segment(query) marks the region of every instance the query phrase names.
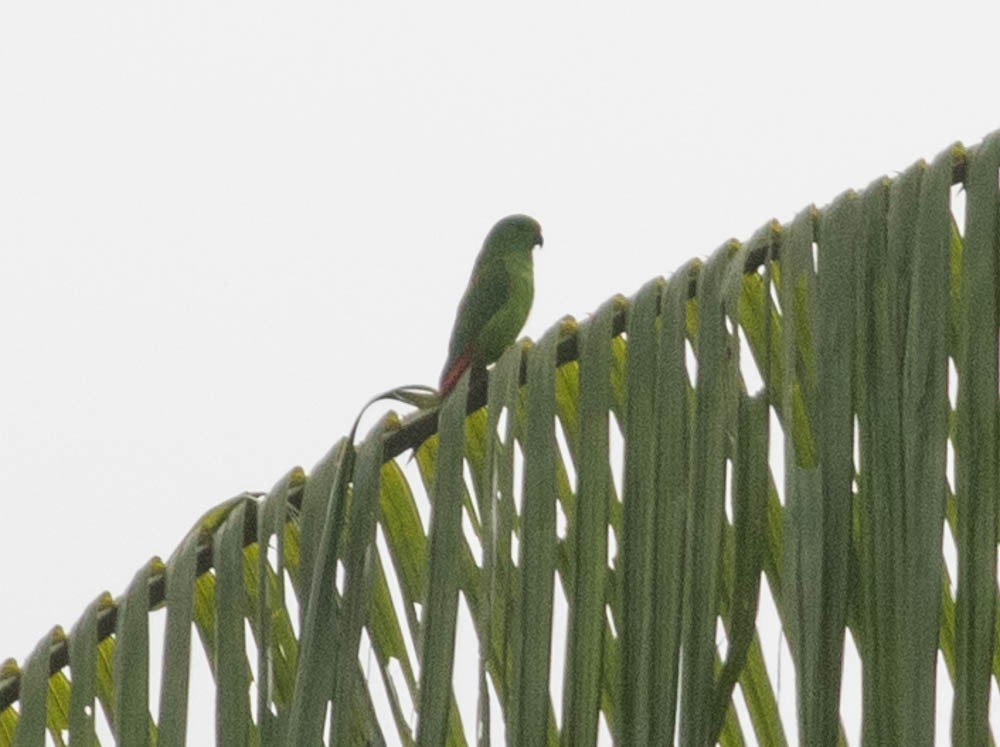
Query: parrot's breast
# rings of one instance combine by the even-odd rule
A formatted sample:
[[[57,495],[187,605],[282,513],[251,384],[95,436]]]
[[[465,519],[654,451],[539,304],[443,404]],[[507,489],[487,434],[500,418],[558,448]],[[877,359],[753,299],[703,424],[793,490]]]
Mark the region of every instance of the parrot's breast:
[[[510,281],[508,297],[506,301],[484,327],[478,339],[477,352],[482,364],[488,364],[498,359],[507,347],[515,342],[527,319],[533,300],[534,287],[531,254],[512,258],[507,264],[507,270]]]

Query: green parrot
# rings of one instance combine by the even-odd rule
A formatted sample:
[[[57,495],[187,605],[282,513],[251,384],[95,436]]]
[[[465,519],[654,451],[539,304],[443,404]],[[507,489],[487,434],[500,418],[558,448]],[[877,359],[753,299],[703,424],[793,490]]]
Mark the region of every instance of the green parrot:
[[[476,260],[469,283],[460,302],[450,341],[447,361],[441,375],[439,390],[442,397],[451,391],[466,370],[479,371],[498,359],[505,349],[515,341],[529,314],[534,295],[532,249],[543,244],[540,223],[525,215],[511,215],[499,221],[490,231]]]

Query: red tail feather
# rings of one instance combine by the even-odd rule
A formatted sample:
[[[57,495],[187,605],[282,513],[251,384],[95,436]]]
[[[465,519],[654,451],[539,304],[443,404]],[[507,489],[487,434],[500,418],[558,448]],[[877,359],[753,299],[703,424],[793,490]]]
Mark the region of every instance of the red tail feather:
[[[465,353],[457,358],[451,366],[442,375],[439,387],[439,390],[442,397],[450,392],[455,386],[462,375],[471,366],[472,360],[470,353]]]

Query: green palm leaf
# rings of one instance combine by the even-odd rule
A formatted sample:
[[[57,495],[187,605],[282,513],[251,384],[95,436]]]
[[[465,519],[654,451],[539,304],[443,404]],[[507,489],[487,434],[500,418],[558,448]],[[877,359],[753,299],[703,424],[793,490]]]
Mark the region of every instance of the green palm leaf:
[[[21,665],[9,659],[0,669],[0,744],[182,744],[207,737],[188,717],[191,657],[204,655],[215,681],[215,739],[223,744],[490,744],[594,744],[604,735],[621,744],[844,743],[843,690],[859,693],[865,743],[929,743],[935,731],[936,663],[940,653],[953,684],[952,740],[981,745],[990,741],[989,691],[998,676],[996,578],[998,455],[998,290],[1000,282],[999,132],[974,149],[955,146],[933,161],[801,213],[789,225],[767,224],[746,243],[728,242],[708,259],[646,284],[632,301],[613,297],[585,321],[561,320],[536,343],[511,346],[483,381],[464,378],[442,404],[401,419],[390,412],[356,445],[352,431],[309,474],[293,469],[267,495],[241,494],[205,514],[165,564],[153,558],[116,602],[102,595],[67,634],[49,632]],[[772,662],[762,646],[757,615],[765,598],[773,599],[795,668],[796,723],[780,717]],[[861,682],[842,681],[848,636],[861,656]],[[150,614],[166,608],[161,654],[150,641]],[[964,226],[952,216],[954,182],[966,187]],[[951,581],[941,546],[954,547],[959,574]],[[403,401],[423,406],[431,399],[412,389]],[[157,708],[151,703],[150,672],[159,679]]]

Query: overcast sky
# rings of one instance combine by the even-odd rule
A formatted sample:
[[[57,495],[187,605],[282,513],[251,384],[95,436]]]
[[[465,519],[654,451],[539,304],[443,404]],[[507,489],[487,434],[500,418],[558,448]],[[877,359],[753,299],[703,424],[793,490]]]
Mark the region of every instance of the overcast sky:
[[[499,217],[525,211],[542,222],[546,246],[536,255],[536,302],[525,332],[535,338],[565,313],[583,317],[615,292],[625,293],[734,237],[746,238],[771,217],[788,220],[799,210],[939,152],[958,139],[970,145],[1000,126],[996,4],[822,3],[620,3],[600,9],[575,3],[514,3],[489,11],[469,3],[399,4],[178,2],[6,3],[0,9],[0,487],[2,491],[0,655],[22,658],[54,623],[69,627],[102,589],[118,593],[153,553],[166,557],[205,509],[243,490],[266,490],[294,465],[310,468],[342,433],[370,395],[394,385],[437,382],[457,302],[484,234]]]

